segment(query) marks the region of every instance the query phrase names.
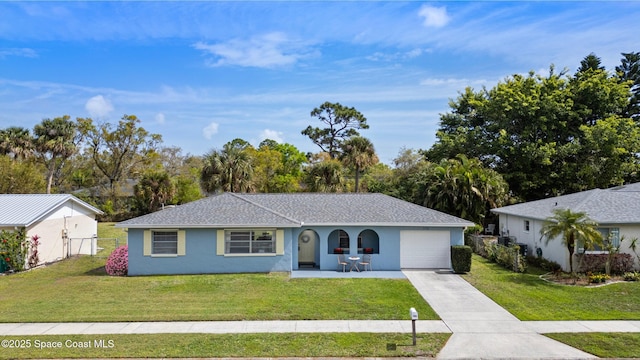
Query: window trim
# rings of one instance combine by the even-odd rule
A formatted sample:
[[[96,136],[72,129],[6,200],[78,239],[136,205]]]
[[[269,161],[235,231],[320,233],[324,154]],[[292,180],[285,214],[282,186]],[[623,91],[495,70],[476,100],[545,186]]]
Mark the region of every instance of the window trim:
[[[161,258],[171,258],[186,255],[186,231],[178,229],[148,229],[143,231],[143,255],[146,256]],[[176,233],[176,254],[154,254],[153,252],[154,232],[172,232]]]
[[[523,222],[523,232],[528,233],[530,232],[531,225],[530,220],[526,219]]]
[[[281,233],[280,235],[280,230],[273,228],[232,228],[218,231],[218,236],[222,235],[222,240],[217,244],[221,245],[221,249],[218,247],[218,255],[222,255],[226,257],[254,257],[271,256],[282,255],[278,252]],[[271,232],[272,240],[271,239],[272,248],[272,252],[265,252],[261,253],[259,252],[233,253],[227,252],[230,236],[232,232],[248,232],[252,234],[249,243],[249,251],[253,251],[253,246],[257,239],[255,239],[255,234],[259,232],[267,232],[265,231]]]

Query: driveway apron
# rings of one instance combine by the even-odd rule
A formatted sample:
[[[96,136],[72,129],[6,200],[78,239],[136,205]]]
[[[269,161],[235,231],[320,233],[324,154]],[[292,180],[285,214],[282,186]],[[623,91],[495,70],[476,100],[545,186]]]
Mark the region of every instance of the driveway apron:
[[[491,300],[459,276],[448,272],[439,272],[431,270],[403,270],[404,273],[418,291],[440,317],[453,334],[445,346],[438,355],[437,359],[588,359],[597,357],[541,335]]]

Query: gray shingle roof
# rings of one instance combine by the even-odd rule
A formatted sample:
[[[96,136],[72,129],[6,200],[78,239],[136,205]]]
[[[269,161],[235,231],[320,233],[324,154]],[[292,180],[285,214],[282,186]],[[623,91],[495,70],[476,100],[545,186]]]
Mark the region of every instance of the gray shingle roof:
[[[570,209],[577,212],[584,212],[592,219],[600,224],[629,224],[640,223],[640,183],[633,184],[607,189],[595,189],[567,195],[534,201],[493,209],[492,212],[499,214],[505,214],[543,220],[553,215],[553,210],[559,208]]]
[[[0,226],[29,226],[45,217],[51,212],[66,202],[71,201],[97,214],[101,214],[103,212],[88,204],[69,194],[0,194]]]
[[[473,226],[471,222],[446,214],[381,194],[338,194],[316,193],[266,194],[246,194],[224,193],[122,222],[117,224],[118,227],[133,228],[164,227],[268,226],[275,227],[299,227],[305,225],[374,225],[383,226],[402,225],[425,226],[449,226],[460,227]]]

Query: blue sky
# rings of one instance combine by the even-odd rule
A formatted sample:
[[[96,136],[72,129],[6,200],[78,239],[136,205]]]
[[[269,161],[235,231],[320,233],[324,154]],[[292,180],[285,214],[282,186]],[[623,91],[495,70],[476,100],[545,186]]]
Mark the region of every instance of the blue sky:
[[[544,74],[551,63],[574,72],[582,58],[593,51],[610,71],[620,63],[621,52],[640,51],[640,1],[537,2],[308,1],[90,2],[0,2],[0,128],[19,125],[31,129],[44,118],[61,116],[90,117],[99,122],[116,122],[125,114],[136,114],[147,131],[162,134],[165,146],[178,146],[186,153],[201,155],[233,139],[242,138],[256,145],[265,138],[291,143],[304,152],[320,150],[299,132],[309,125],[323,125],[309,113],[326,100],[357,108],[366,117],[371,128],[360,133],[371,139],[381,160],[390,164],[401,148],[426,149],[434,143],[440,113],[448,111],[448,101],[469,85],[476,89],[492,86],[509,75],[533,70]]]

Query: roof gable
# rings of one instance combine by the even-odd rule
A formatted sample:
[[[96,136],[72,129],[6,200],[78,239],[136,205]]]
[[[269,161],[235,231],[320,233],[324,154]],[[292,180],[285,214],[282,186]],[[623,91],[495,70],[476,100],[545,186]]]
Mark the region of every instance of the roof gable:
[[[228,227],[259,226],[300,227],[304,225],[377,225],[384,226],[399,225],[464,227],[474,225],[470,222],[447,214],[400,200],[386,195],[365,193],[357,194],[352,193],[338,194],[319,193],[249,194],[224,193],[122,222],[116,226],[141,228],[146,227],[210,227],[221,226]]]
[[[71,195],[67,194],[0,194],[0,226],[29,226],[38,221],[44,218],[64,204],[70,201],[88,210],[100,215],[102,211]]]

